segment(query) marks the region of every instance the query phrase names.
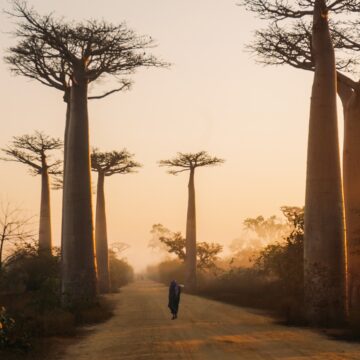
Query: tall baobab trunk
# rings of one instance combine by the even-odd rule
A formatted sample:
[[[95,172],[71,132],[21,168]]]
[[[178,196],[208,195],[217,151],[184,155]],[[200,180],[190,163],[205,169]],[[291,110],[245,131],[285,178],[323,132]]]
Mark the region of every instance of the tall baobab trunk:
[[[108,293],[110,290],[110,276],[109,272],[108,251],[107,231],[106,216],[105,207],[104,184],[104,180],[105,178],[104,173],[100,172],[98,174],[97,196],[96,211],[95,236],[96,244],[96,253],[98,276],[98,285],[100,293]]]
[[[87,82],[83,76],[75,79],[71,87],[70,114],[66,145],[65,174],[63,202],[62,268],[62,292],[64,305],[73,306],[80,303],[90,303],[94,301],[97,292],[96,279],[96,271],[94,247],[93,225],[91,195],[91,186],[88,119],[87,102]]]
[[[63,99],[66,104],[66,117],[65,122],[64,143],[64,151],[63,172],[63,182],[62,187],[63,185],[62,202],[62,215],[61,234],[61,249],[63,245],[64,225],[64,192],[66,176],[66,161],[67,147],[68,131],[70,119],[70,101],[71,87],[67,87],[64,93]]]
[[[343,321],[345,317],[345,244],[343,204],[337,124],[336,99],[336,76],[334,52],[328,26],[326,5],[324,0],[315,0],[313,28],[313,54],[315,62],[315,71],[312,91],[309,126],[305,212],[304,260],[305,292],[305,308],[308,321],[313,324],[333,325]]]
[[[39,252],[42,254],[51,255],[52,244],[51,223],[50,197],[49,177],[47,168],[44,163],[43,169],[41,175],[41,197],[40,214],[39,237]]]
[[[344,199],[345,203],[347,246],[348,284],[348,296],[350,316],[352,320],[360,321],[360,93],[358,89],[354,90],[344,84],[339,84],[338,90],[344,109],[344,138],[343,161]]]
[[[195,291],[197,286],[196,275],[196,216],[195,195],[194,176],[195,170],[191,168],[190,173],[188,188],[188,208],[187,212],[186,235],[186,257],[185,261],[186,281],[186,285],[190,291]]]

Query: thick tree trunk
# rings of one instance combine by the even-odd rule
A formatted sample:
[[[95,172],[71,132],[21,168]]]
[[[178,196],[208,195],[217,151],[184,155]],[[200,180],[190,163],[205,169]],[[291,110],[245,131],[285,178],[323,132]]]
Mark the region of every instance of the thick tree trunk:
[[[105,177],[103,173],[99,172],[98,175],[97,195],[96,212],[95,235],[96,245],[96,253],[98,276],[98,285],[100,293],[108,293],[110,290],[110,276],[109,272],[108,249],[107,233],[106,214],[105,206],[104,183],[104,179]]]
[[[71,90],[70,114],[66,145],[65,174],[63,202],[62,269],[62,294],[63,304],[67,306],[74,306],[85,303],[91,303],[95,300],[97,291],[92,212],[90,162],[88,117],[87,104],[87,81],[79,75],[73,83]]]
[[[64,191],[66,176],[66,159],[67,147],[68,131],[70,119],[70,97],[71,89],[69,86],[65,91],[63,98],[65,103],[66,103],[66,120],[65,124],[64,141],[64,150],[63,171],[63,185],[62,183],[63,188],[62,197],[62,210],[61,241],[61,247],[62,249],[64,230],[63,231],[64,221]]]
[[[188,208],[187,212],[186,235],[186,257],[185,261],[186,281],[186,285],[189,291],[195,291],[197,286],[196,275],[196,216],[195,197],[194,174],[195,170],[191,168],[188,189]]]
[[[50,197],[49,178],[48,171],[45,165],[41,174],[41,198],[40,213],[39,236],[39,253],[46,255],[51,255],[52,244],[51,223]]]
[[[338,91],[344,108],[344,138],[343,161],[344,198],[346,219],[348,280],[348,296],[350,316],[351,320],[360,321],[360,93],[358,89],[354,91],[349,87],[339,83]]]
[[[305,212],[304,260],[305,268],[305,305],[306,315],[309,323],[316,325],[335,325],[345,320],[345,244],[343,203],[338,138],[336,103],[336,76],[334,52],[329,32],[325,0],[316,0],[314,12],[313,39],[313,54],[315,62],[315,71],[312,92],[309,126]]]

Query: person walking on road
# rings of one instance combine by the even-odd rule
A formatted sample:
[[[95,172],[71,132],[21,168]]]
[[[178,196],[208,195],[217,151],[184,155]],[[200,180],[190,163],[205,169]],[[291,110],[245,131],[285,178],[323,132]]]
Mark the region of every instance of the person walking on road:
[[[177,317],[179,306],[181,290],[181,286],[178,284],[176,280],[172,280],[169,287],[169,299],[168,306],[171,312],[172,316],[172,320],[177,319]]]

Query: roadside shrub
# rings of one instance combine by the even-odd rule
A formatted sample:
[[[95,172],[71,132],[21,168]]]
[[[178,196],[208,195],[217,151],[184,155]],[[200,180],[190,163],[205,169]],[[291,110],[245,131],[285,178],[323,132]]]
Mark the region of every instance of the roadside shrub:
[[[14,293],[33,292],[37,292],[41,295],[52,296],[52,302],[55,302],[54,298],[59,298],[60,274],[60,250],[55,248],[53,256],[45,255],[39,255],[37,247],[30,244],[26,244],[23,246],[17,247],[13,254],[6,259],[3,271],[1,285],[1,291],[6,292]],[[42,305],[47,305],[44,300]]]
[[[114,292],[118,291],[119,288],[126,285],[134,280],[134,271],[132,267],[128,264],[126,260],[117,258],[115,252],[109,249],[109,265],[110,275],[111,291]]]
[[[166,260],[158,264],[153,266],[149,266],[147,269],[147,276],[151,279],[155,281],[160,282],[166,285],[168,285],[171,281],[175,279],[180,283],[184,283],[184,277],[185,267],[183,262],[177,259],[170,260]]]
[[[5,307],[1,307],[0,310],[0,349],[13,348],[19,349],[21,350],[25,350],[29,349],[30,345],[25,334],[18,331],[17,326],[15,321],[6,311]]]
[[[279,283],[274,281],[270,281],[262,276],[255,270],[251,268],[236,268],[225,272],[222,274],[202,283],[199,283],[199,294],[208,297],[221,301],[241,306],[270,309],[275,310],[279,301]]]
[[[293,229],[283,243],[277,243],[266,246],[255,260],[254,268],[264,277],[277,282],[279,285],[279,293],[280,297],[279,308],[280,313],[288,323],[304,323],[304,262],[303,258],[304,244],[304,213],[302,209],[296,208],[284,208],[288,211],[283,213],[293,225]]]

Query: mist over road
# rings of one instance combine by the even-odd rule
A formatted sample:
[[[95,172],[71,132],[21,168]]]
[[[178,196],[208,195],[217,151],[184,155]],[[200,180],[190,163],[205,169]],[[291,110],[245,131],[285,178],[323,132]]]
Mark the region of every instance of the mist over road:
[[[167,287],[151,281],[138,281],[122,289],[121,294],[109,295],[116,303],[115,315],[105,323],[87,328],[86,334],[79,337],[77,341],[66,348],[54,359],[59,360],[82,360],[169,359],[225,360],[230,359],[289,359],[293,360],[308,359],[340,360],[347,359],[360,359],[360,344],[328,340],[326,337],[309,330],[276,325],[272,319],[255,313],[248,309],[232,306],[190,295],[182,294],[178,319],[172,321],[167,305]]]

